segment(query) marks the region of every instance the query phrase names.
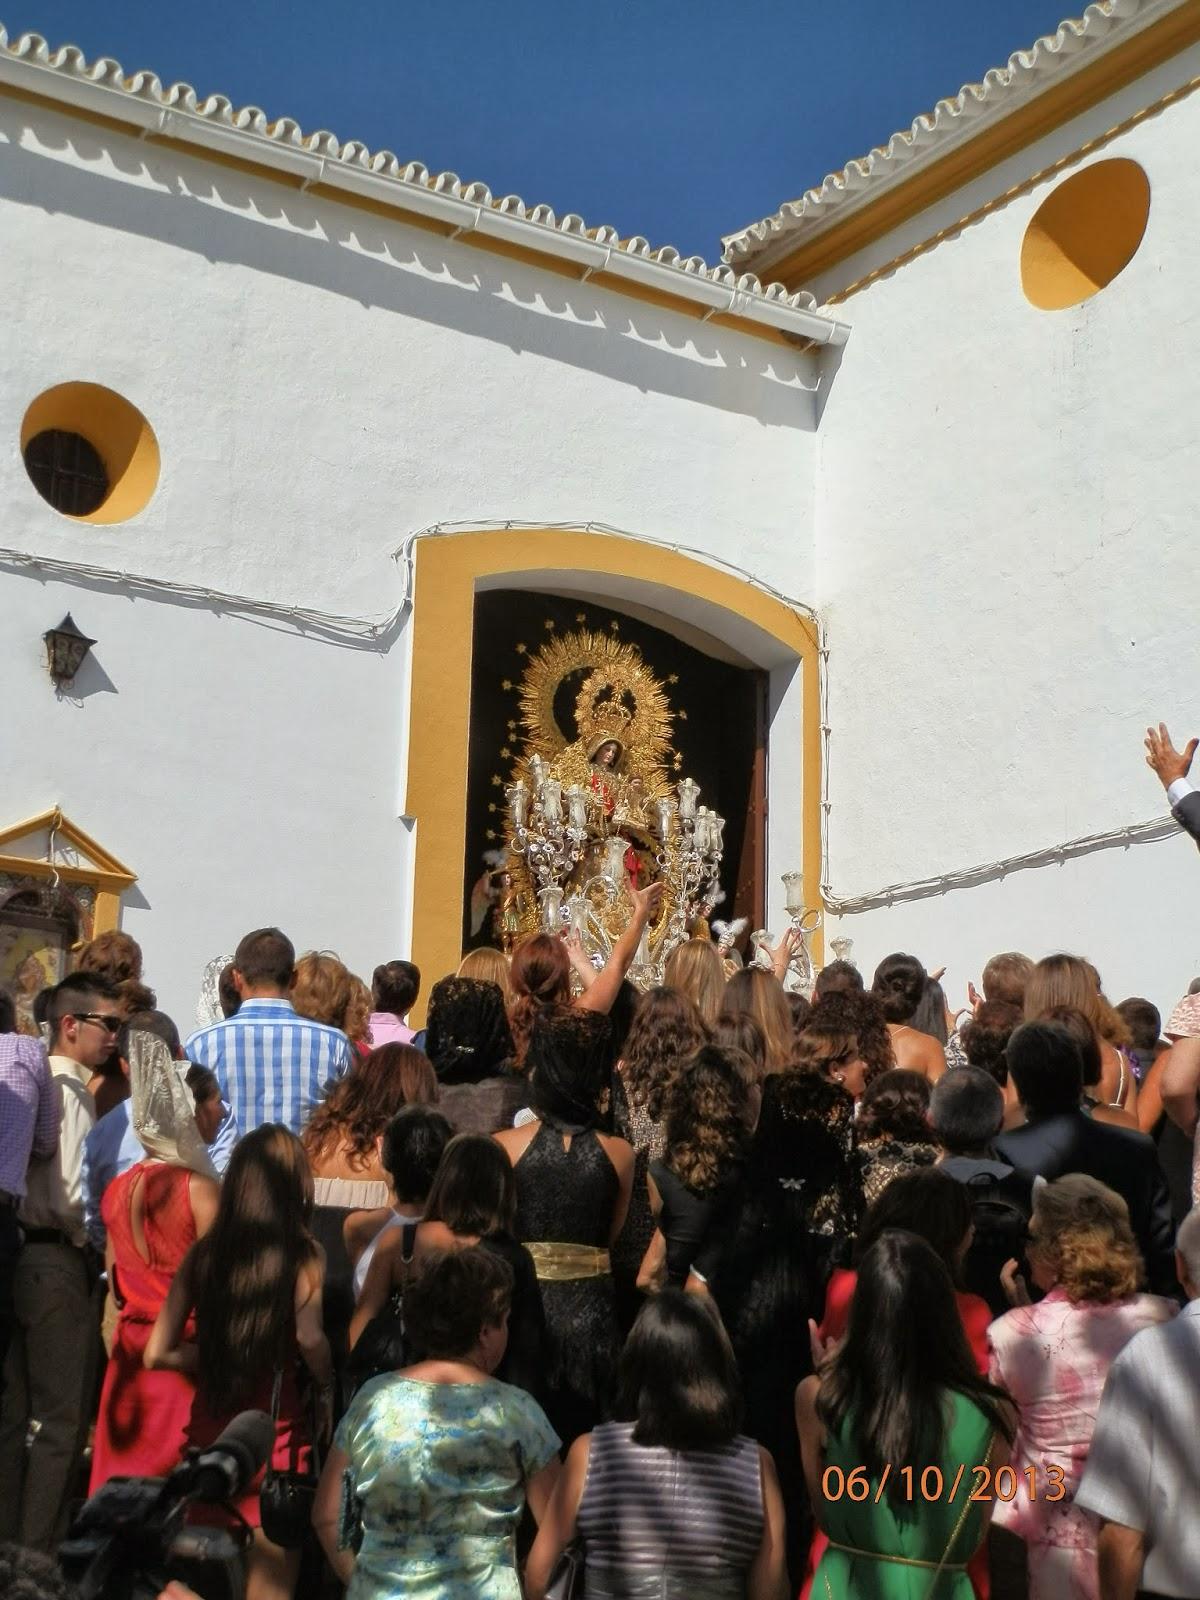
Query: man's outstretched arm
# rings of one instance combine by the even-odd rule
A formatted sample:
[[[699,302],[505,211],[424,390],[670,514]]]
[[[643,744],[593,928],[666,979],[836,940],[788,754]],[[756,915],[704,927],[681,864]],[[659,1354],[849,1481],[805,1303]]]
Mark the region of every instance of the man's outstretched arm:
[[[1148,727],[1146,736],[1147,762],[1162,782],[1176,820],[1200,846],[1200,791],[1190,782],[1189,773],[1200,740],[1192,738],[1182,752],[1174,747],[1165,724],[1160,723],[1157,729]]]

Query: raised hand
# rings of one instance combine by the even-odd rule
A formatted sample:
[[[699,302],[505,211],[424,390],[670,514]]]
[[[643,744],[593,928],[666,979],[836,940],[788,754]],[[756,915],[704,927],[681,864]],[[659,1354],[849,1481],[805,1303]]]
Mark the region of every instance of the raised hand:
[[[788,928],[775,948],[770,951],[771,967],[781,982],[786,974],[792,959],[802,949],[803,941],[801,933],[794,926]]]
[[[1026,1282],[1019,1270],[1019,1262],[1014,1258],[1010,1258],[1000,1270],[1000,1281],[1006,1297],[1012,1307],[1027,1306],[1032,1303]]]
[[[1165,723],[1160,723],[1157,729],[1148,727],[1145,742],[1147,753],[1147,763],[1159,778],[1165,788],[1178,779],[1187,777],[1200,740],[1193,737],[1181,753],[1174,747]]]
[[[665,889],[661,882],[653,882],[644,889],[637,889],[630,884],[629,893],[634,909],[633,920],[643,923],[651,921],[657,915]]]

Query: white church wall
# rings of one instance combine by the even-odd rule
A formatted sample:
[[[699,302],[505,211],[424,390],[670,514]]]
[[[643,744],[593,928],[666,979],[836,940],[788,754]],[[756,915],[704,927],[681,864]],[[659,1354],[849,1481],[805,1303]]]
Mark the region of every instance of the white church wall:
[[[1026,225],[1059,178],[1048,179],[855,295],[838,309],[854,326],[822,419],[818,495],[818,580],[830,646],[830,876],[835,895],[849,896],[979,865],[1165,814],[1164,794],[1141,760],[1144,724],[1163,716],[1179,734],[1200,730],[1200,642],[1195,629],[1195,418],[1200,388],[1200,316],[1194,294],[1194,231],[1200,176],[1187,156],[1200,130],[1200,95],[1151,115],[1083,159],[1133,158],[1152,186],[1148,230],[1132,262],[1107,288],[1071,310],[1037,311],[1022,294],[1019,256]],[[1178,841],[1098,854],[989,885],[843,919],[865,965],[906,944],[933,963],[950,962],[955,997],[991,951],[1016,946],[1037,954],[1063,947],[1091,953],[1113,993],[1142,992],[1168,1006],[1200,967],[1200,938],[1170,910],[1198,863]],[[1200,70],[1191,51],[945,204],[957,216],[1073,149]],[[884,261],[910,242],[911,227],[875,252]]]
[[[401,602],[404,573],[391,555],[409,533],[433,523],[499,519],[604,523],[721,557],[804,599],[813,590],[814,357],[174,151],[0,96],[0,274],[9,328],[0,365],[0,545],[26,553],[352,616],[390,614]],[[421,819],[404,819],[403,757],[409,717],[405,635],[384,651],[353,647],[214,608],[19,575],[0,564],[10,770],[3,822],[56,804],[140,874],[122,921],[141,941],[163,1004],[187,1023],[201,967],[251,926],[278,919],[301,946],[333,946],[359,971],[409,948],[412,853]],[[107,385],[139,407],[155,431],[163,460],[158,490],[144,511],[124,524],[102,527],[62,518],[36,494],[20,460],[20,421],[34,396],[70,379]],[[68,610],[99,643],[76,700],[54,698],[39,636]],[[789,864],[799,853],[799,814],[772,823],[772,850]],[[799,706],[788,704],[778,731],[799,749]]]
[[[770,582],[811,588],[814,358],[762,340],[261,178],[0,98],[0,207],[6,242],[0,273],[20,320],[0,376],[0,465],[26,541],[57,554],[117,565],[136,559],[162,577],[210,580],[259,596],[354,610],[378,604],[389,581],[388,555],[407,534],[435,522],[496,518],[608,523],[747,563]],[[19,459],[17,429],[27,401],[49,384],[82,375],[125,392],[152,422],[164,454],[159,492],[137,521],[109,529],[72,528],[30,494]]]
[[[143,944],[148,979],[182,1028],[192,1025],[202,967],[252,927],[278,922],[302,948],[333,947],[359,972],[399,952],[410,875],[408,832],[397,819],[397,754],[388,716],[404,689],[397,668],[403,653],[306,637],[269,619],[219,615],[201,607],[6,574],[0,585],[0,681],[4,681],[5,822],[15,822],[54,804],[139,876],[123,904],[122,925]],[[40,634],[69,609],[97,642],[71,690],[59,697],[48,676]]]

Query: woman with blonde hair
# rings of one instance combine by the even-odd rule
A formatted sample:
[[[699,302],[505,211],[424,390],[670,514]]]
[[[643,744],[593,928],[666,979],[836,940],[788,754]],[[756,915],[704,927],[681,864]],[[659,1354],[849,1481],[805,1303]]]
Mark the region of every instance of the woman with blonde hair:
[[[465,953],[454,976],[495,984],[500,988],[507,1006],[511,999],[511,983],[508,957],[499,948],[482,946]]]
[[[709,939],[691,938],[676,946],[668,957],[664,967],[663,986],[680,992],[692,1000],[705,1027],[712,1029],[720,1013],[726,985],[726,976],[719,949]]]
[[[996,1523],[1025,1541],[1028,1549],[1029,1600],[1056,1600],[1067,1594],[1091,1600],[1098,1595],[1097,1554],[1098,1519],[1074,1505],[1108,1368],[1132,1337],[1142,1329],[1168,1320],[1177,1310],[1170,1300],[1137,1292],[1144,1272],[1124,1199],[1090,1176],[1076,1173],[1036,1187],[1027,1250],[1032,1280],[1045,1296],[1033,1305],[1012,1261],[1003,1274],[1015,1308],[992,1323],[989,1332],[991,1380],[1009,1390],[1020,1410],[1011,1461],[1015,1474],[1016,1496],[996,1506]]]
[[[1089,1020],[1100,1042],[1102,1074],[1094,1096],[1099,1103],[1119,1108],[1129,1113],[1136,1125],[1137,1097],[1136,1080],[1123,1050],[1130,1038],[1127,1026],[1102,993],[1099,973],[1089,961],[1059,952],[1036,963],[1026,985],[1024,1004],[1025,1022],[1044,1021],[1052,1010],[1065,1007],[1081,1013]]]
[[[791,1012],[780,981],[774,974],[761,967],[750,967],[735,973],[725,986],[720,1015],[724,1017],[748,1014],[759,1024],[766,1042],[766,1071],[768,1075],[782,1071],[791,1061],[794,1048],[795,1032]]]
[[[290,996],[294,1008],[299,1015],[343,1031],[360,1056],[367,1054],[372,1006],[371,993],[363,982],[350,971],[335,953],[328,951],[308,951],[296,960]]]

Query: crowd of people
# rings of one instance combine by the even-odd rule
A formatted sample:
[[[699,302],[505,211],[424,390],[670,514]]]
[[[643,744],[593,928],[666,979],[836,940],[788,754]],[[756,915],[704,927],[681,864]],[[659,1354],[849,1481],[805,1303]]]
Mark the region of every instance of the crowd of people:
[[[1166,1018],[1140,995],[1111,1004],[1095,966],[1078,955],[997,953],[957,1015],[920,959],[897,952],[866,977],[844,960],[823,967],[810,997],[789,992],[790,936],[759,966],[696,936],[671,952],[660,987],[638,994],[625,976],[662,890],[630,886],[630,927],[599,971],[563,936],[536,934],[511,954],[477,949],[431,987],[423,1028],[410,1022],[423,977],[410,962],[384,961],[367,986],[328,951],[299,955],[277,927],[246,934],[219,984],[223,1019],[183,1039],[146,984],[139,947],[122,931],[92,939],[68,976],[36,998],[31,1035],[0,995],[0,1578],[24,1571],[29,1594],[66,1594],[48,1565],[82,1499],[121,1477],[162,1477],[249,1409],[269,1414],[274,1442],[263,1469],[228,1504],[192,1506],[191,1518],[238,1532],[251,1600],[348,1591],[351,1600],[580,1596],[595,1600],[779,1600],[798,1593],[828,1600],[1200,1598],[1200,1548],[1187,1497],[1200,1472],[1200,1211],[1193,1211],[1192,1153],[1200,1085],[1200,981]],[[1188,764],[1161,729],[1147,743],[1181,821],[1200,838]]]

